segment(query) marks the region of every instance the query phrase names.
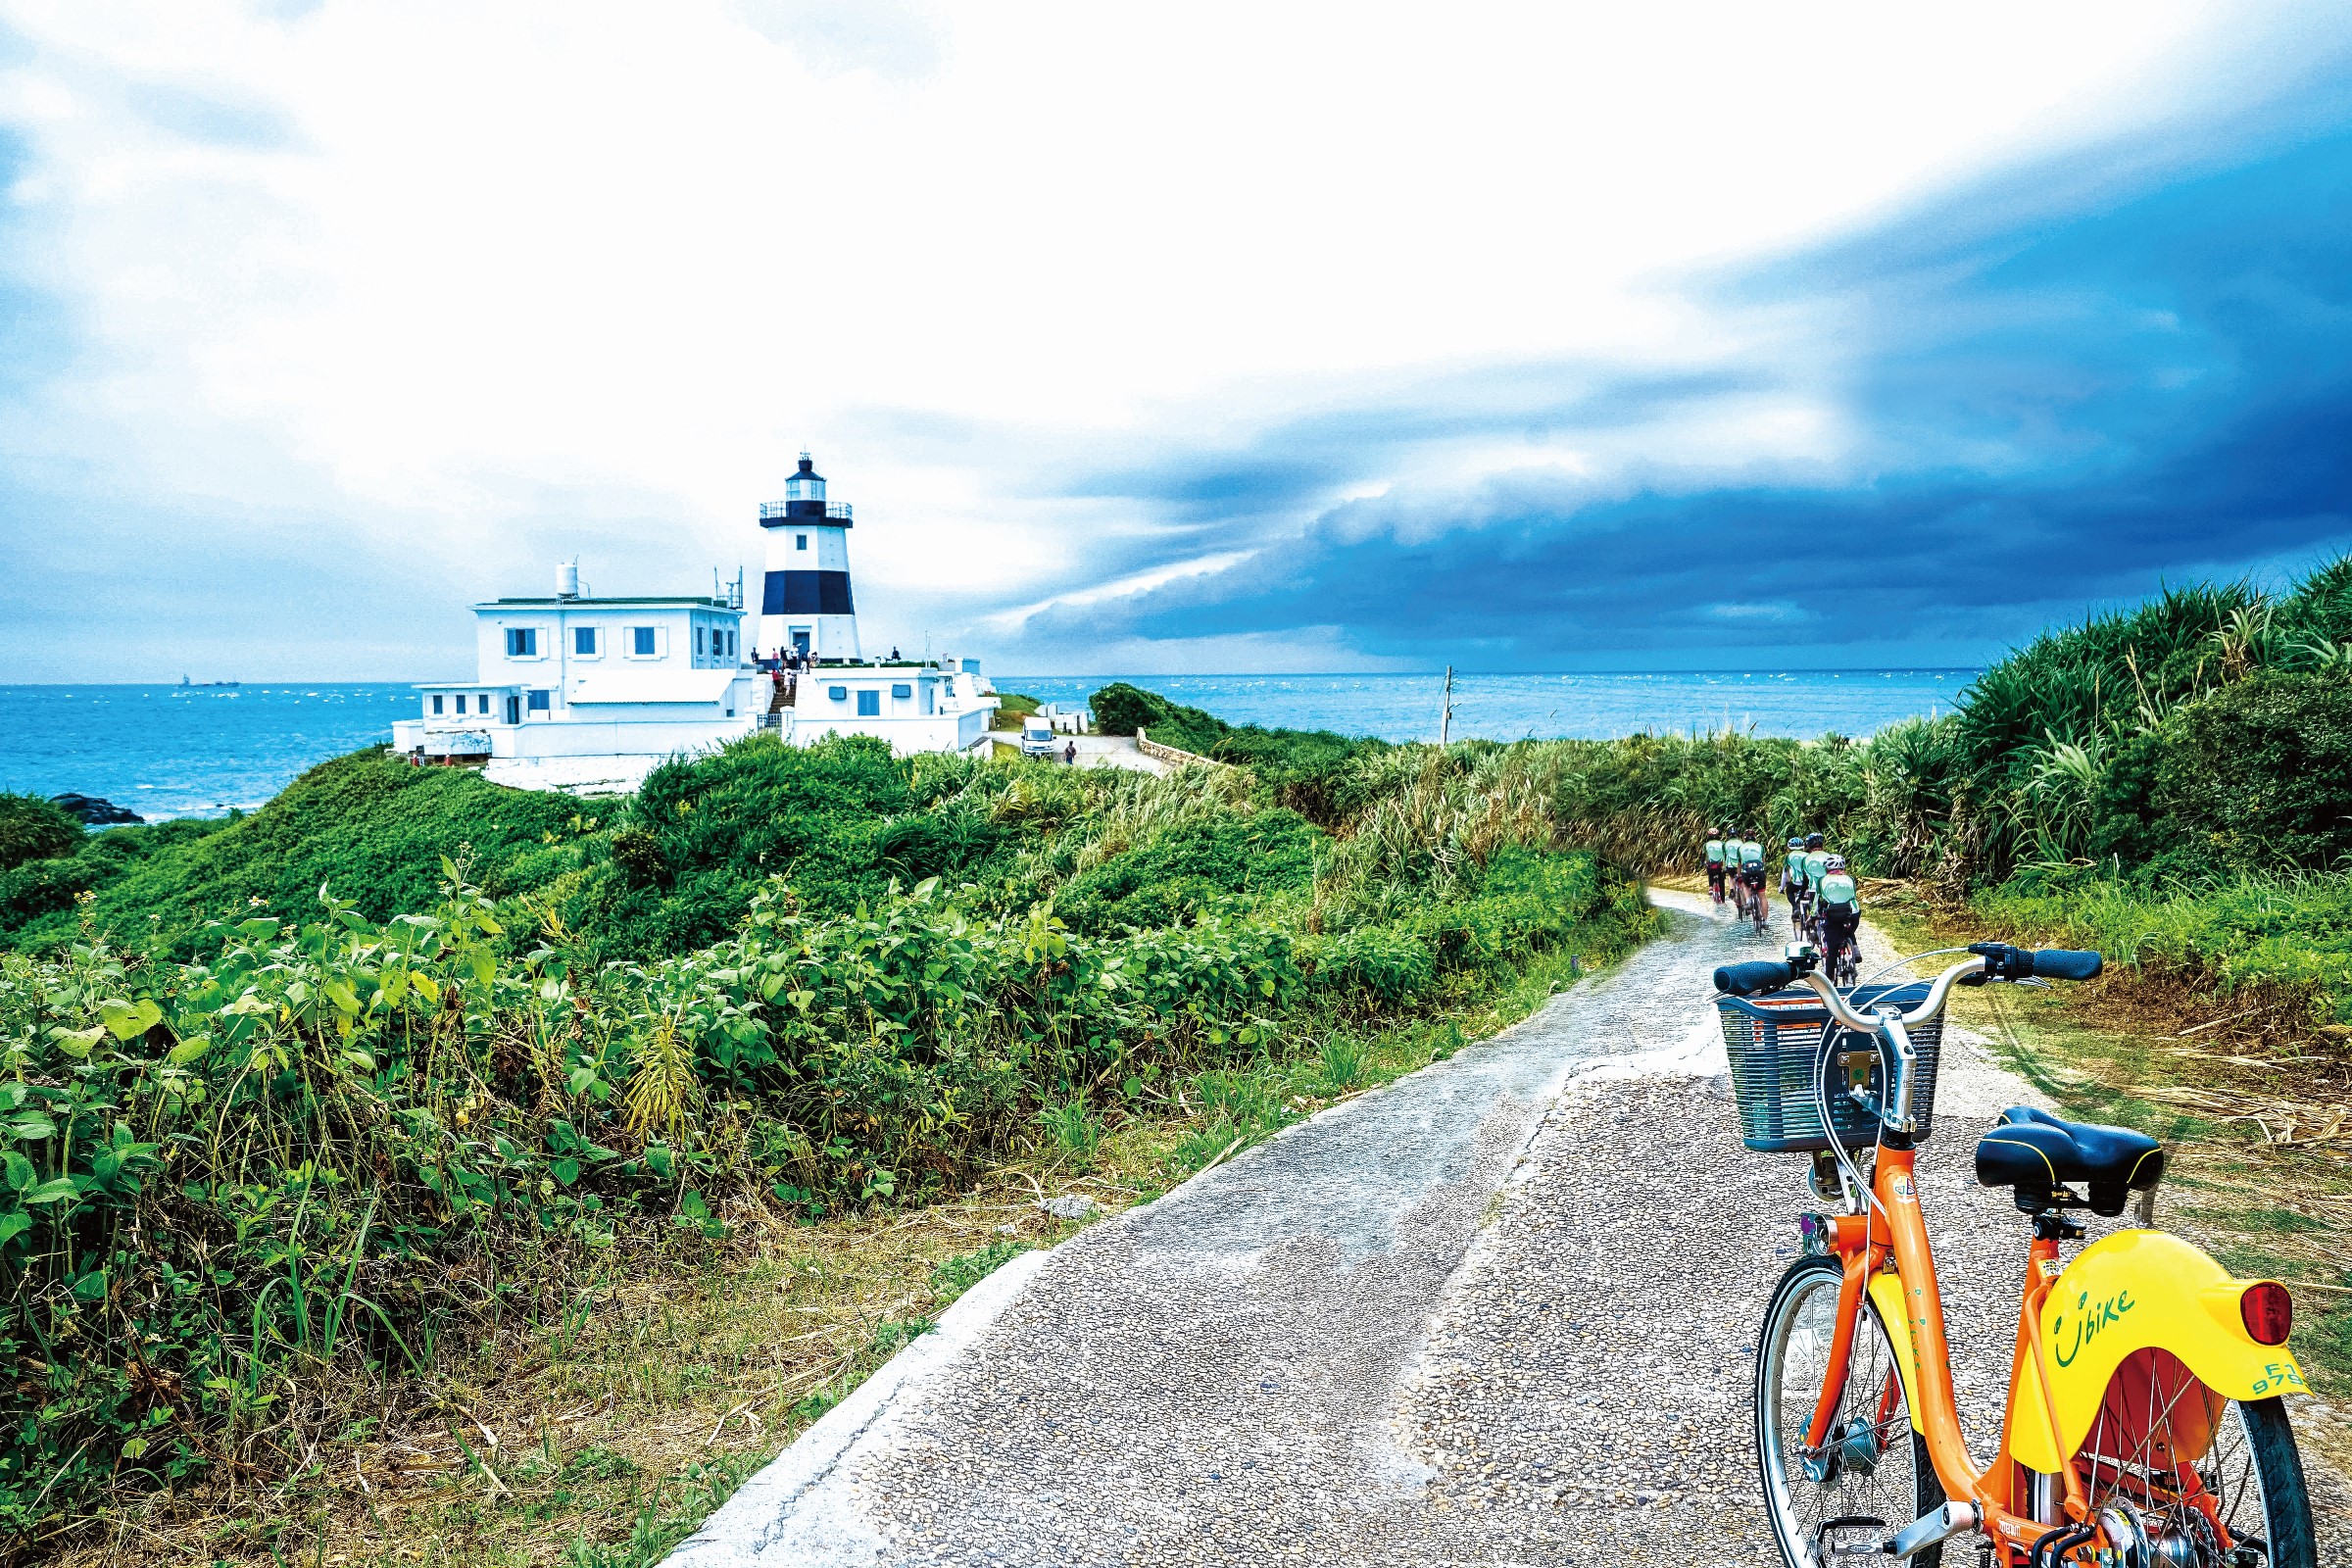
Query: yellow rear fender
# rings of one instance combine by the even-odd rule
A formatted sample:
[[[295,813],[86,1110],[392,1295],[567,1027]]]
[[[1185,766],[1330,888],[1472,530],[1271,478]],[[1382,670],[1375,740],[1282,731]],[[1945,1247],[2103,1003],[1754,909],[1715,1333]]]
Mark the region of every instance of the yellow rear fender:
[[[2096,1421],[2117,1370],[2132,1354],[2150,1348],[2169,1351],[2208,1388],[2228,1399],[2246,1400],[2307,1390],[2303,1372],[2285,1346],[2262,1346],[2248,1333],[2241,1318],[2240,1296],[2258,1281],[2234,1278],[2201,1250],[2164,1231],[2136,1230],[2112,1233],[2083,1250],[2054,1283],[2041,1307],[2040,1346],[2054,1388],[2060,1441],[2067,1456],[2079,1450]],[[2063,1456],[2053,1452],[2039,1394],[2039,1368],[2029,1366],[2014,1411],[2008,1446],[2013,1457],[2036,1471],[2055,1472]]]

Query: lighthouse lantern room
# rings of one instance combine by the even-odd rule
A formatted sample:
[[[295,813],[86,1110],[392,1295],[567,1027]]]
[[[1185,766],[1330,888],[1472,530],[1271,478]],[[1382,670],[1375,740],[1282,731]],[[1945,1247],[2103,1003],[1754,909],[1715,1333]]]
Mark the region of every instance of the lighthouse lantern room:
[[[760,522],[767,537],[758,648],[760,655],[787,662],[858,662],[861,659],[848,558],[847,535],[854,521],[849,504],[827,504],[825,479],[814,471],[809,453],[802,452],[797,472],[786,482],[786,499],[761,505]]]

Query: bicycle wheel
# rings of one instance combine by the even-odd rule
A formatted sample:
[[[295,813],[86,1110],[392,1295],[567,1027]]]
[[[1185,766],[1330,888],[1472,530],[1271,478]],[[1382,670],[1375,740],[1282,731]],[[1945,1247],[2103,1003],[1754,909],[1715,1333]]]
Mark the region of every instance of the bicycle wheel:
[[[1815,1568],[1838,1543],[1874,1544],[1946,1500],[1922,1438],[1913,1431],[1888,1336],[1867,1298],[1849,1349],[1845,1384],[1828,1441],[1820,1452],[1809,1451],[1804,1439],[1830,1369],[1841,1270],[1835,1258],[1809,1257],[1796,1262],[1782,1278],[1767,1308],[1756,1354],[1755,1431],[1767,1516],[1788,1568]],[[1909,1558],[1913,1568],[1936,1568],[1943,1556],[1940,1544]]]
[[[2302,1465],[2281,1400],[2230,1401],[2199,1382],[2170,1351],[2138,1350],[2119,1368],[2075,1463],[2094,1517],[2138,1549],[2137,1561],[2195,1564],[2200,1568],[2317,1568],[2316,1540]]]

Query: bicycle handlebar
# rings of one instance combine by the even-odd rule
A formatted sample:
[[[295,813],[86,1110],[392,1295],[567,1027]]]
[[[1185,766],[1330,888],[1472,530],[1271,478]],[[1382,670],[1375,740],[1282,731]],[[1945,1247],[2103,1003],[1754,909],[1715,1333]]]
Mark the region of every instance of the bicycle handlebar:
[[[1760,960],[1717,967],[1713,975],[1713,981],[1718,991],[1730,995],[1743,997],[1762,991],[1785,988],[1792,983],[1796,977],[1793,965],[1781,961]]]
[[[2087,980],[2101,974],[2103,967],[2103,956],[2095,951],[2039,950],[2029,955],[2033,976],[2073,981]]]
[[[1919,1006],[1895,1015],[1906,1028],[1936,1016],[1943,1009],[1951,986],[1982,974],[1990,979],[2023,980],[2033,978],[2084,980],[2098,976],[2104,965],[2100,953],[2069,950],[2029,951],[1998,944],[1979,944],[1970,956],[1939,975]],[[1760,960],[1717,967],[1712,978],[1718,992],[1740,998],[1800,983],[1815,992],[1841,1026],[1866,1032],[1877,1032],[1881,1020],[1856,1012],[1838,989],[1817,971],[1799,974],[1795,965],[1785,961]]]

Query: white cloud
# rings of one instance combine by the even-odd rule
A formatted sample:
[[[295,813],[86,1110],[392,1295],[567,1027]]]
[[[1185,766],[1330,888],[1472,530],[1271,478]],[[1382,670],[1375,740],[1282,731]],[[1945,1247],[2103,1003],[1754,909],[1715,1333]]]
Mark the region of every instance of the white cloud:
[[[2177,0],[1967,5],[1363,7],[855,4],[835,0],[239,5],[21,0],[0,7],[21,42],[0,81],[0,121],[25,148],[4,217],[13,284],[53,300],[73,349],[7,411],[0,454],[17,485],[246,508],[256,534],[323,516],[384,550],[451,564],[434,578],[455,602],[513,583],[584,536],[612,553],[605,578],[758,557],[749,515],[807,444],[859,510],[860,599],[940,601],[967,583],[983,611],[1189,560],[1182,540],[1148,561],[1151,520],[1119,506],[1044,498],[1023,482],[1086,457],[1242,433],[1332,390],[1490,360],[1558,353],[1694,367],[1721,356],[1727,324],[1654,286],[1662,273],[1802,242],[2018,152],[2125,125],[2224,77],[2217,27],[2246,59],[2282,24]],[[1767,397],[1671,436],[1691,463],[1834,462],[1843,450],[1836,413],[1800,395]],[[1598,474],[1658,458],[1655,433],[1547,448],[1434,442],[1390,482],[1461,484],[1537,462]]]

